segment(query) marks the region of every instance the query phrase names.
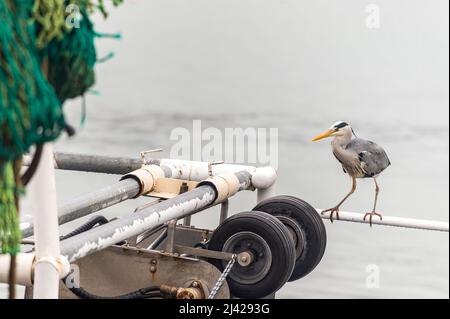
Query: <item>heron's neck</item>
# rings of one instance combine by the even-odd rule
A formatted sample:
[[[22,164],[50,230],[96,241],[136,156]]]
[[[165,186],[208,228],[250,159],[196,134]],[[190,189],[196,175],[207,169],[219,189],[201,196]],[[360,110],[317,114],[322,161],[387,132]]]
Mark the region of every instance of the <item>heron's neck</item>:
[[[336,148],[345,149],[346,145],[347,145],[351,142],[352,138],[351,132],[350,134],[346,134],[341,136],[335,136],[331,142],[333,149]]]
[[[347,159],[352,158],[352,154],[345,148],[351,140],[351,135],[350,138],[344,138],[344,136],[337,136],[332,140],[331,144],[333,153],[336,157],[342,163],[346,162]]]

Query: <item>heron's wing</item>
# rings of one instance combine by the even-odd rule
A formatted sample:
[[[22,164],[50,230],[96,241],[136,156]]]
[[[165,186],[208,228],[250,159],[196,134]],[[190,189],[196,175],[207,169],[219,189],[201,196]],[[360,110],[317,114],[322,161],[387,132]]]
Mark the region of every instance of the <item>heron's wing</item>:
[[[338,156],[333,152],[333,154],[337,160],[341,163],[343,170],[344,173],[348,173],[347,172],[344,165]]]
[[[347,143],[346,149],[354,152],[358,154],[359,160],[361,164],[362,169],[366,175],[366,177],[371,177],[376,175],[380,173],[391,164],[389,159],[386,153],[382,147],[375,143],[371,141],[366,140],[359,138],[354,138],[348,145]]]

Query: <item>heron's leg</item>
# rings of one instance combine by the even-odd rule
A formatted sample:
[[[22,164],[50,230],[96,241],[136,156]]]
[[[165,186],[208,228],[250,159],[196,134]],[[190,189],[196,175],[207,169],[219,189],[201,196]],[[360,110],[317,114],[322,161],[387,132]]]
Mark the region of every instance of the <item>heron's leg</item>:
[[[375,197],[374,204],[372,212],[375,212],[376,210],[376,208],[378,196],[380,189],[378,184],[376,180],[376,178],[373,178],[375,185]]]
[[[375,199],[373,209],[371,213],[366,213],[363,218],[364,221],[368,215],[369,217],[369,223],[372,228],[372,221],[373,215],[374,215],[378,216],[382,221],[382,215],[378,213],[376,213],[376,207],[378,196],[380,189],[377,183],[376,178],[373,178],[375,183]]]
[[[356,188],[356,177],[352,176],[352,186],[350,192],[335,206],[338,208],[355,192]]]
[[[326,212],[330,212],[330,221],[333,222],[333,214],[336,213],[336,219],[339,220],[339,209],[342,204],[355,192],[356,188],[356,178],[355,176],[351,176],[352,180],[352,186],[350,192],[334,207],[327,209],[324,210],[320,213],[322,214]]]

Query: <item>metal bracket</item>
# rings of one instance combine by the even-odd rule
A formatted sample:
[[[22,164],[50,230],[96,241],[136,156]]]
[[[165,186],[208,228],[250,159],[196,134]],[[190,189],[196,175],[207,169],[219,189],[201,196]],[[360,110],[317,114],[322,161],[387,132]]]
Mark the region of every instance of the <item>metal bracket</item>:
[[[32,266],[32,275],[34,276],[34,270],[38,264],[43,263],[49,264],[50,265],[55,269],[57,270],[59,274],[61,279],[66,277],[69,274],[70,270],[70,264],[68,260],[65,256],[61,255],[56,257],[51,256],[47,256],[38,258],[39,257],[34,257],[34,262]]]
[[[175,241],[175,236],[176,226],[177,220],[172,220],[168,222],[167,231],[166,250],[166,252],[170,253],[174,253]]]
[[[167,199],[172,198],[180,194],[180,190],[189,191],[195,188],[199,183],[195,181],[191,181],[169,178],[158,178],[155,183],[155,185],[152,191],[144,195],[145,196],[158,198],[163,199]]]
[[[177,225],[177,220],[171,220],[167,225],[167,231],[165,235],[166,241],[165,249],[162,253],[171,255],[177,257],[184,255],[189,255],[197,257],[210,258],[224,260],[230,260],[233,258],[233,254],[227,252],[207,250],[208,249],[197,248],[175,244],[175,237]]]
[[[159,149],[153,149],[145,151],[140,152],[140,157],[142,166],[145,166],[147,164],[146,161],[146,155],[152,153],[161,152],[164,150],[161,148],[157,148]]]
[[[200,257],[206,258],[210,258],[224,260],[230,260],[232,259],[234,254],[232,253],[225,252],[221,251],[216,251],[199,248],[195,248],[186,246],[179,245],[175,245],[174,248],[174,252],[175,252],[181,255],[184,254]]]
[[[208,165],[208,174],[211,178],[213,176],[212,171],[212,166],[215,165],[223,164],[225,162],[223,161],[216,161],[212,162],[209,162]]]

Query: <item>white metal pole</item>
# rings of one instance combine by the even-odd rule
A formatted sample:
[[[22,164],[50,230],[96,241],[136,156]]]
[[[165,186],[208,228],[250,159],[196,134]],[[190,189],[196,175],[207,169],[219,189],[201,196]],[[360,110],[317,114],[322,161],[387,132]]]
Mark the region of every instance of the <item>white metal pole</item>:
[[[53,147],[51,143],[46,143],[43,147],[42,156],[38,167],[33,177],[30,182],[28,189],[33,203],[33,212],[36,262],[34,272],[34,282],[33,295],[35,299],[54,299],[58,298],[59,284],[60,275],[58,270],[56,261],[60,255],[59,236],[56,194],[55,177],[53,163]]]
[[[257,190],[257,203],[259,203],[264,200],[273,196],[275,196],[275,185],[276,185],[275,183],[273,184],[267,188],[263,189],[262,188],[258,189]]]
[[[449,223],[447,222],[436,221],[408,218],[389,216],[384,216],[381,221],[378,216],[374,215],[372,219],[372,224],[375,225],[393,226],[397,227],[412,228],[418,229],[440,231],[445,232],[449,232]],[[362,223],[369,223],[369,218],[363,219],[365,214],[352,212],[339,211],[339,221],[355,222]],[[330,213],[328,212],[320,216],[325,219],[330,219]],[[332,219],[336,220],[336,215],[334,214]],[[316,209],[320,213],[323,209]]]

